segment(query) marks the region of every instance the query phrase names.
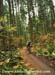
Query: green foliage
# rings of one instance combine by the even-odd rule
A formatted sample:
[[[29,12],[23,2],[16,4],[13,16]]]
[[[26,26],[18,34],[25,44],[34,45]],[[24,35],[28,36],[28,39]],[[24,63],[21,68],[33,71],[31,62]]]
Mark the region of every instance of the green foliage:
[[[6,16],[2,16],[1,18],[0,16],[0,22],[7,22],[7,17]]]
[[[39,48],[41,49],[37,50],[37,55],[40,56],[38,55],[43,56],[49,56],[49,52],[44,48]]]
[[[55,49],[52,53],[52,56],[55,57]]]
[[[13,74],[18,74],[18,73],[14,73],[15,71],[18,72],[18,71],[25,71],[27,68],[23,64],[21,64],[21,61],[22,61],[21,53],[20,53],[19,49],[15,51],[12,51],[12,52],[11,51],[8,51],[6,52],[4,51],[4,52],[2,52],[3,54],[2,54],[3,56],[0,56],[0,57],[2,57],[2,59],[4,58],[4,60],[0,60],[0,69],[2,71],[2,75],[3,75],[3,72],[4,74],[8,74],[8,72],[7,73],[5,73],[5,71],[13,71]],[[0,54],[1,55],[1,53]],[[4,57],[5,57],[5,58]],[[1,58],[0,59],[1,59]],[[10,74],[10,73],[9,74]]]
[[[12,32],[16,31],[16,26],[8,25],[7,25],[6,24],[5,29],[7,32]]]
[[[54,53],[55,48],[53,44],[51,43],[49,44],[47,44],[47,48],[50,55],[52,55],[53,51]]]
[[[32,40],[34,44],[36,43],[34,42],[39,42],[40,44],[40,46],[38,46],[40,48],[36,48],[36,50],[35,49],[34,47],[35,52],[34,50],[33,53],[36,53],[37,55],[46,56],[53,56],[54,58],[55,54],[55,44],[54,46],[55,42],[53,45],[53,41],[55,41],[55,39],[51,37],[51,35],[53,33],[53,29],[52,24],[55,28],[55,22],[54,24],[55,19],[54,15],[55,16],[54,6],[52,0],[13,0],[9,3],[10,0],[4,0],[4,3],[3,1],[2,3],[3,0],[0,0],[1,1],[0,4],[0,70],[2,69],[7,70],[11,70],[11,69],[15,70],[19,70],[23,71],[28,69],[22,64],[21,63],[21,59],[22,59],[20,51],[20,48],[25,46],[26,41],[30,39],[31,40]],[[35,74],[30,71],[26,74],[29,75],[37,75]],[[44,35],[42,35],[42,37],[39,36],[40,34],[46,34]],[[38,16],[36,12],[37,10],[37,8],[38,8]],[[49,34],[45,35],[47,34],[44,33],[48,33],[50,32],[50,37]],[[52,31],[52,33],[51,32],[49,31]],[[7,74],[2,74],[5,75]],[[37,35],[38,33],[39,35]],[[40,37],[40,41],[39,39]],[[36,6],[37,4],[37,7]],[[37,45],[37,43],[36,44]]]

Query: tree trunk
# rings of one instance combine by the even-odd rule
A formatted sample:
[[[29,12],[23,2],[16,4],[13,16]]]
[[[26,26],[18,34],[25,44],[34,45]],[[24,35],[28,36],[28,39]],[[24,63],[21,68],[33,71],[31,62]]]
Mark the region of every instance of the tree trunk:
[[[27,5],[28,11],[29,21],[28,26],[29,24],[28,28],[29,28],[30,40],[33,41],[33,31],[32,20],[30,13],[30,9],[31,11],[30,6],[30,0],[27,0]]]

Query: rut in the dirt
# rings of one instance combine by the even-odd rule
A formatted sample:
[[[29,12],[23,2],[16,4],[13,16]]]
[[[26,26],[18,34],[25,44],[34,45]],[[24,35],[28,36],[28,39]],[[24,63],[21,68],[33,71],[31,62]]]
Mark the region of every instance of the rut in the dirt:
[[[21,51],[23,60],[23,64],[28,68],[33,71],[37,72],[38,74],[39,75],[55,75],[55,71],[47,65],[34,56],[31,54],[29,54],[26,48],[23,48]],[[41,72],[38,72],[39,71]]]

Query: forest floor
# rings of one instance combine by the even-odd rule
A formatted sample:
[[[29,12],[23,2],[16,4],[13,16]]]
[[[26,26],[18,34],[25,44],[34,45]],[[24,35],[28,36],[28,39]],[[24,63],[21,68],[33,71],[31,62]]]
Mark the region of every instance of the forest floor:
[[[36,57],[31,54],[29,54],[26,48],[25,48],[21,49],[21,50],[23,61],[22,63],[28,68],[32,71],[36,72],[38,75],[55,75],[55,73],[54,69],[49,66],[45,63]]]

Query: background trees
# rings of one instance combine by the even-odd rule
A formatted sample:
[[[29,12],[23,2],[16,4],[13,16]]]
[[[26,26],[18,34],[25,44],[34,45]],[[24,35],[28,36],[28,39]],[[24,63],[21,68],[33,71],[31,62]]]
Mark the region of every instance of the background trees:
[[[6,30],[5,31],[7,32],[5,32],[8,37],[13,37],[13,36],[17,37],[15,36],[20,37],[20,36],[26,39],[25,40],[26,42],[28,38],[28,40],[32,40],[32,41],[36,39],[37,37],[37,35],[41,34],[45,34],[55,32],[53,31],[54,27],[55,26],[53,26],[55,22],[55,12],[53,2],[52,0],[46,0],[48,1],[44,0],[15,0],[17,1],[13,0],[2,0],[1,2],[0,0],[1,5],[0,3],[0,8],[1,12],[0,13],[0,17],[5,17],[4,20],[5,18],[5,23],[4,21],[2,27],[4,25]]]
[[[33,53],[37,55],[46,56],[51,56],[51,57],[55,56],[55,7],[52,0],[0,0],[0,65],[2,68],[3,69],[9,70],[13,69],[20,70],[20,69],[22,70],[24,69],[22,65],[20,65],[20,60],[22,60],[20,53],[21,48],[25,46],[26,46],[26,42],[29,40],[31,40],[33,44],[31,51]],[[53,67],[55,64],[55,62],[54,64]],[[1,67],[0,69],[1,71]],[[25,68],[26,70],[26,67]]]

